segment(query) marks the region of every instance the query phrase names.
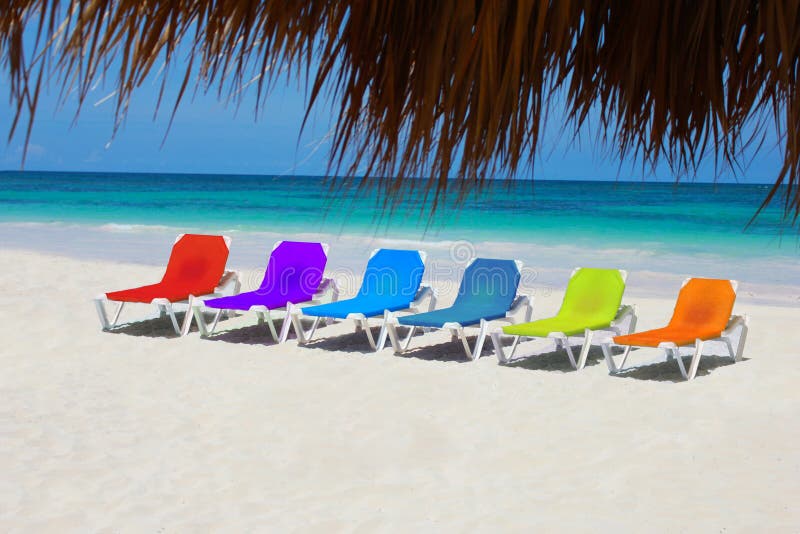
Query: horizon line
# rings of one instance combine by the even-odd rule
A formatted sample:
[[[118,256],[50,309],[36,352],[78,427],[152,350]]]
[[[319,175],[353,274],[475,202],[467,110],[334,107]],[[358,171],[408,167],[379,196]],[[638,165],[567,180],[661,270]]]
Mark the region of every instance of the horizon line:
[[[48,174],[117,175],[132,175],[151,176],[155,175],[174,176],[230,176],[254,178],[279,178],[284,177],[347,180],[387,180],[396,178],[375,176],[367,178],[363,176],[357,176],[271,173],[255,174],[217,172],[168,172],[146,171],[91,171],[69,170],[60,171],[52,170],[20,169],[0,169],[0,174],[24,174],[31,173]],[[769,181],[745,182],[737,181],[699,180],[695,178],[687,178],[666,180],[651,177],[638,179],[622,178],[615,179],[599,178],[585,178],[581,179],[565,178],[485,178],[495,182],[578,182],[601,183],[628,183],[686,185],[748,186],[765,185],[770,187],[774,184]],[[406,177],[415,180],[427,180],[430,178],[418,177]],[[448,180],[456,181],[462,179],[457,177],[449,177]],[[778,187],[785,187],[784,183]]]

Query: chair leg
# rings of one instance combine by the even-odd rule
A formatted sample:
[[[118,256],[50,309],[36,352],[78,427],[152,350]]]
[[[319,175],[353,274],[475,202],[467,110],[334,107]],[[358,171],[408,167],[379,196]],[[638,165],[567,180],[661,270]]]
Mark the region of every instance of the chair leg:
[[[311,340],[317,329],[321,320],[321,318],[319,317],[315,317],[311,327],[305,336],[306,340],[307,341],[311,341]]]
[[[188,303],[188,307],[179,334],[182,337],[186,336],[189,332],[194,316],[192,310],[194,303],[194,297],[190,296]]]
[[[264,313],[266,323],[271,336],[276,343],[279,342],[280,338],[276,328],[270,311],[269,310]]]
[[[361,330],[365,332],[368,342],[370,346],[373,350],[377,350],[376,342],[370,328],[367,317],[362,319],[356,319],[356,331]]]
[[[669,348],[665,349],[667,362],[671,361],[674,359],[676,359],[682,376],[685,378],[687,377],[687,373],[682,360],[679,349],[674,349]],[[676,358],[673,351],[678,353]]]
[[[201,337],[206,337],[210,335],[209,329],[207,325],[203,316],[202,306],[192,306],[187,313],[191,313],[194,315]],[[219,309],[217,313],[222,313]]]
[[[171,321],[173,327],[177,335],[181,336],[181,327],[178,323],[174,310],[171,304],[165,304],[164,306],[165,310]]]
[[[94,300],[96,309],[101,325],[102,331],[107,331],[116,327],[123,308],[125,303],[121,302],[118,303],[112,319],[113,320],[109,321],[104,303],[105,299],[98,298]]]
[[[748,332],[748,325],[742,325],[741,332],[736,352],[735,361],[741,361],[743,357],[743,353],[746,340]]]
[[[118,324],[119,318],[120,316],[125,303],[121,301],[118,305],[113,317],[110,327],[113,328]]]
[[[99,319],[101,323],[101,327],[103,331],[108,331],[111,327],[107,315],[103,302],[102,298],[95,298],[94,301],[95,306]],[[122,304],[120,302],[120,307]]]
[[[288,337],[292,323],[290,316],[293,305],[292,303],[288,303],[286,307],[286,312],[284,318],[279,336],[278,343],[281,344],[285,342],[288,338]]]
[[[305,343],[305,335],[303,331],[302,326],[299,315],[301,311],[293,309],[290,311],[289,318],[292,323],[298,343],[301,344]]]
[[[521,336],[513,336],[513,341],[507,354],[502,344],[502,339],[504,335],[500,329],[491,334],[491,337],[495,352],[498,359],[499,363],[504,364],[509,362],[513,356],[521,339]]]
[[[304,330],[301,319],[300,310],[293,310],[291,314],[291,320],[297,336],[298,344],[304,345],[308,343],[312,338],[318,326],[321,319],[320,317],[314,317],[313,323],[311,327],[308,331]]]
[[[704,342],[697,338],[696,342],[695,351],[693,355],[689,372],[688,381],[694,378],[698,369],[700,360],[701,359],[704,345]]]
[[[619,365],[619,369],[622,370],[631,351],[632,347],[630,346],[626,346],[623,353],[621,361]]]
[[[473,361],[477,361],[480,358],[487,334],[488,326],[488,322],[482,318],[479,332],[473,352],[471,358]]]
[[[395,321],[391,312],[387,311],[384,316],[384,328],[386,329],[386,333],[392,346],[395,355],[399,355],[406,351],[409,348],[412,338],[416,331],[417,326],[410,326],[408,334],[403,338],[400,337],[397,329],[398,325]]]
[[[563,346],[567,354],[570,363],[573,369],[578,369],[578,363],[575,358],[571,345],[570,345],[568,337],[565,336],[562,340],[559,340]]]
[[[613,374],[619,372],[619,369],[613,359],[613,356],[611,352],[611,347],[609,343],[601,343],[601,349],[603,353],[605,361],[608,367],[609,373]]]
[[[508,359],[504,351],[502,344],[502,340],[500,331],[496,331],[491,334],[492,342],[495,354],[497,358],[499,363],[507,363]]]
[[[231,318],[231,312],[229,311],[225,312],[221,309],[216,312],[209,331],[211,335],[214,333],[218,325],[220,319],[223,313],[225,313],[226,317]]]
[[[461,341],[463,348],[468,359],[474,360],[473,351],[470,349],[466,334],[463,329],[464,328],[460,328],[456,330],[456,334],[457,338]]]
[[[387,330],[390,342],[392,346],[394,354],[397,355],[401,354],[403,351],[396,329],[396,326],[393,324],[385,322],[385,327]]]
[[[619,364],[615,363],[613,355],[611,351],[611,343],[603,343],[601,346],[606,363],[611,374],[615,374],[620,372],[623,370],[624,366],[632,347],[630,346],[625,346],[622,358]]]
[[[417,326],[411,326],[405,338],[401,340],[402,346],[403,351],[407,350],[410,346],[411,341],[417,330]]]
[[[737,345],[736,349],[734,349],[730,340],[730,337],[723,338],[728,348],[730,355],[734,360],[734,362],[742,361],[744,347],[746,340],[748,332],[748,327],[745,323],[740,326],[740,334]]]
[[[388,335],[388,331],[387,326],[385,320],[381,326],[381,329],[378,338],[375,349],[375,351],[381,351],[385,346]]]
[[[695,349],[691,360],[689,369],[687,370],[680,355],[680,351],[679,348],[673,349],[674,358],[677,360],[681,374],[687,381],[692,380],[695,376],[699,365],[699,361],[702,355],[703,345],[703,341],[697,339],[695,343]]]
[[[581,349],[578,362],[576,369],[580,370],[584,368],[588,357],[589,350],[590,350],[594,332],[589,329],[585,329],[584,342]]]
[[[466,333],[463,327],[454,328],[450,330],[455,333],[455,337],[460,340],[464,351],[468,359],[472,361],[476,361],[480,357],[487,333],[488,323],[483,321],[475,344],[473,348],[470,348]]]

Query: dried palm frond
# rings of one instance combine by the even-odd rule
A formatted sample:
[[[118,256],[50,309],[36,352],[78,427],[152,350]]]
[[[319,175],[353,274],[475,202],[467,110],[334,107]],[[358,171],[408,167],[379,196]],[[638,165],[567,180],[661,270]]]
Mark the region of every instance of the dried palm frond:
[[[519,1],[505,0],[341,0],[172,0],[8,0],[0,13],[0,55],[10,79],[12,103],[17,111],[10,135],[27,114],[29,134],[43,80],[56,79],[65,91],[75,90],[81,103],[99,75],[116,77],[116,113],[123,116],[132,93],[161,62],[183,68],[176,108],[190,83],[217,90],[222,95],[239,94],[244,85],[256,79],[259,100],[285,67],[309,83],[310,107],[324,95],[336,106],[330,172],[396,177],[385,181],[391,199],[419,182],[439,193],[447,186],[447,176],[460,176],[460,191],[479,185],[486,175],[512,176],[522,165],[532,165],[547,109],[555,94],[564,95],[568,132],[584,128],[590,116],[598,116],[600,136],[621,156],[635,156],[651,164],[665,160],[676,173],[692,172],[707,153],[734,169],[743,164],[743,148],[759,139],[767,124],[775,126],[782,144],[784,160],[767,202],[785,185],[785,215],[795,220],[800,214],[800,2],[784,0],[669,0],[637,2],[606,0]],[[175,60],[178,47],[189,52],[189,62]],[[426,183],[402,178],[421,175],[431,178]]]

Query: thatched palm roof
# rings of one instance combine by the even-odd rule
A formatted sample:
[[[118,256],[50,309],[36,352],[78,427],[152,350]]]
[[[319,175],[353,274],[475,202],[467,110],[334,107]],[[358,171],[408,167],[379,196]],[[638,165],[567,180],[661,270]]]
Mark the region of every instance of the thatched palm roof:
[[[798,84],[800,49],[800,2],[784,0],[669,0],[634,2],[603,0],[561,1],[461,0],[172,0],[12,0],[0,14],[0,54],[10,80],[18,118],[11,130],[33,117],[41,84],[49,79],[85,98],[96,78],[104,73],[117,83],[117,112],[123,115],[131,93],[164,62],[183,68],[181,94],[197,82],[230,95],[257,76],[259,96],[287,65],[309,82],[311,102],[327,91],[338,106],[332,156],[333,170],[397,176],[428,174],[441,189],[448,174],[462,176],[467,187],[500,168],[505,176],[533,161],[548,104],[557,92],[566,103],[568,132],[578,131],[594,114],[607,144],[623,156],[634,154],[649,163],[666,160],[676,172],[692,171],[707,151],[720,162],[738,167],[746,143],[758,141],[765,124],[778,129],[784,160],[775,185],[786,184],[786,215],[797,217],[800,210],[800,90]],[[178,43],[192,61],[175,61]],[[404,181],[392,179],[390,187],[401,191]],[[23,36],[37,36],[35,50]]]

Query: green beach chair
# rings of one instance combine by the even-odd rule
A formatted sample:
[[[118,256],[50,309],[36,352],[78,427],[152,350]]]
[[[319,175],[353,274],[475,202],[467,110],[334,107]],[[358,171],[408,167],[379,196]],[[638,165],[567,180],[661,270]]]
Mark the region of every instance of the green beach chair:
[[[507,326],[492,333],[492,339],[496,354],[500,363],[509,363],[522,339],[553,338],[557,350],[564,347],[573,368],[579,370],[585,366],[589,350],[595,331],[607,331],[617,334],[632,332],[635,327],[636,319],[635,307],[629,306],[621,306],[627,275],[627,271],[612,269],[578,268],[572,272],[560,310],[555,316],[530,322]],[[577,362],[570,344],[570,338],[583,336],[583,343]],[[514,337],[507,355],[502,342],[503,338]]]

